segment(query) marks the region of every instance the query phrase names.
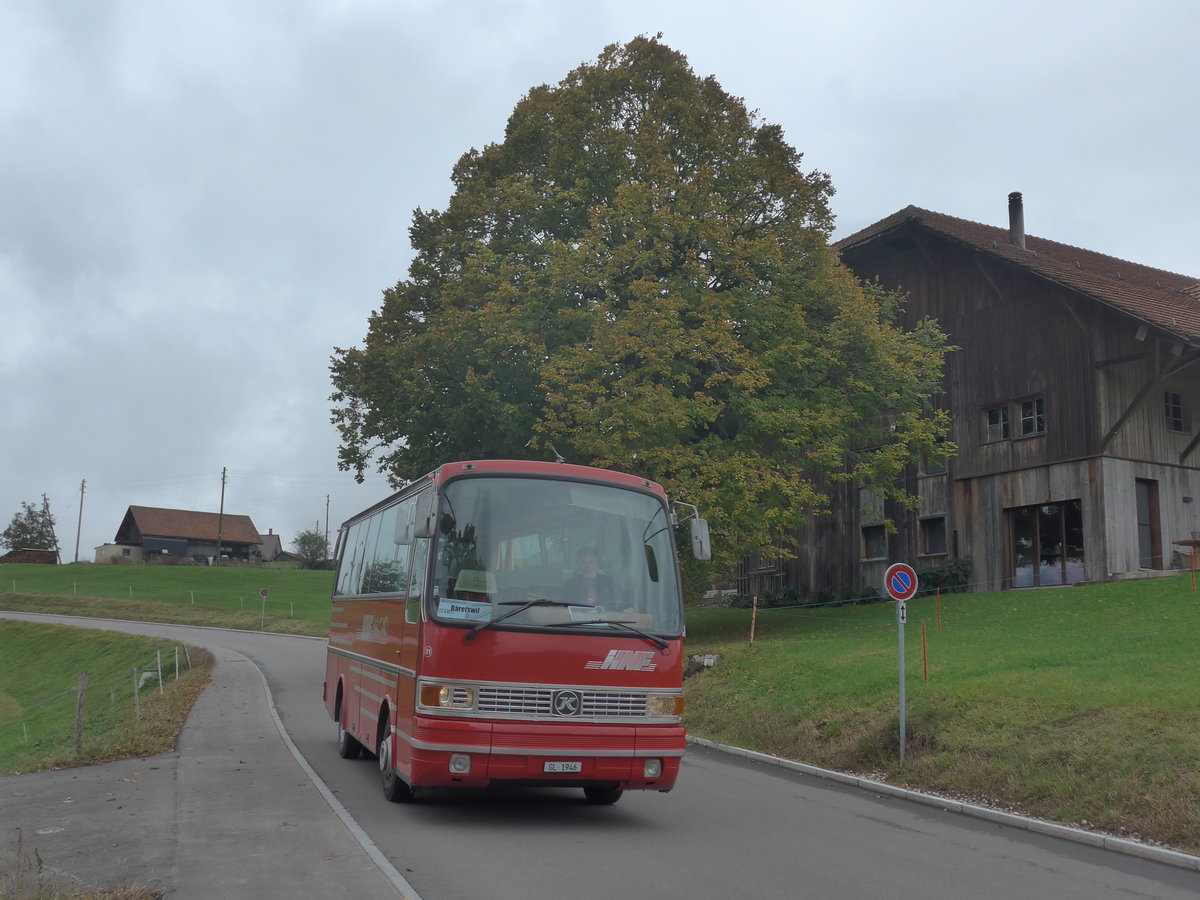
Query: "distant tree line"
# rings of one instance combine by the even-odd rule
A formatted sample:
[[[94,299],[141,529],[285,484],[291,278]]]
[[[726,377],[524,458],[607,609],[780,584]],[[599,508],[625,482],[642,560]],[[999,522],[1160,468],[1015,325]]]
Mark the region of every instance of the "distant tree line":
[[[43,494],[41,507],[22,500],[20,511],[14,515],[9,525],[0,534],[0,546],[10,550],[28,550],[59,551],[60,547],[55,531],[55,519],[51,512],[48,497]]]

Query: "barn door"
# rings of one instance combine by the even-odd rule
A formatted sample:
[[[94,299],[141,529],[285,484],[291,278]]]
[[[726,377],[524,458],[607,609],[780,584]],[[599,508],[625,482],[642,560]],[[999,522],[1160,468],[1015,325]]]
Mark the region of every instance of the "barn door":
[[[1160,530],[1159,523],[1158,485],[1156,481],[1145,479],[1136,479],[1136,506],[1139,558],[1139,567],[1150,569],[1159,569],[1163,568]]]

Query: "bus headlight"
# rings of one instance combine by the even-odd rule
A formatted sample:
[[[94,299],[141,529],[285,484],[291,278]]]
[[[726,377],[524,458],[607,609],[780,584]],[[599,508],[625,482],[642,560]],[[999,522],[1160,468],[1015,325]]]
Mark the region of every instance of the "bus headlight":
[[[648,701],[648,714],[653,717],[681,717],[684,710],[684,698],[680,696],[649,696]]]
[[[657,758],[646,759],[644,763],[644,777],[647,779],[656,779],[662,776],[662,760]]]
[[[474,688],[460,685],[443,685],[427,683],[421,686],[420,699],[422,706],[429,708],[468,709],[474,707]]]

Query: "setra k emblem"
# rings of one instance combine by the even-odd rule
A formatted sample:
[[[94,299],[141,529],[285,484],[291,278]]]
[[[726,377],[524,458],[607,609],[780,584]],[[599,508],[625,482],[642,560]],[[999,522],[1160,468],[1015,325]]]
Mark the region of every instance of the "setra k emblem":
[[[569,690],[562,690],[552,693],[552,708],[554,715],[564,717],[578,717],[582,711],[582,699],[579,691]]]

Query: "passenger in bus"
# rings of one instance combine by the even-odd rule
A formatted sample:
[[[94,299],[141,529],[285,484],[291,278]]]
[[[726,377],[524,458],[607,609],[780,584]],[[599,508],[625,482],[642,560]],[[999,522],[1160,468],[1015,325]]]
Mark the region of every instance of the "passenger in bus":
[[[611,606],[614,598],[613,581],[609,576],[601,572],[599,555],[593,547],[584,547],[576,555],[577,570],[563,586],[562,601],[582,605]]]

